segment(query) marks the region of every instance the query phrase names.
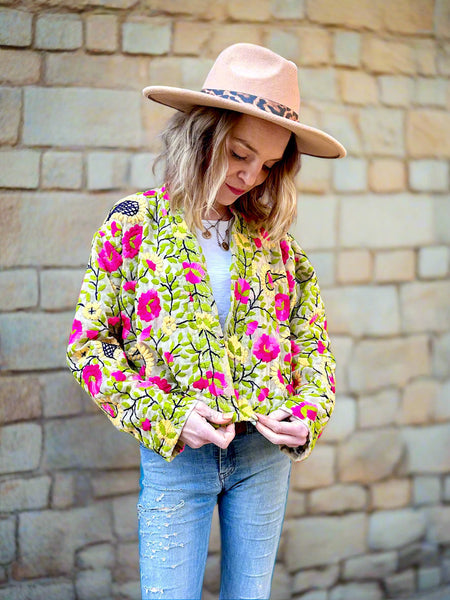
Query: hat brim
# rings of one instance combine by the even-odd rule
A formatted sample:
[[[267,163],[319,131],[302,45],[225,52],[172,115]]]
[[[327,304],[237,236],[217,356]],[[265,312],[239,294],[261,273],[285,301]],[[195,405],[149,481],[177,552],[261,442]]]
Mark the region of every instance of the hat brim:
[[[226,109],[257,117],[279,125],[293,132],[297,138],[297,145],[300,153],[322,158],[342,158],[346,156],[346,151],[343,145],[334,138],[321,130],[262,110],[251,104],[241,104],[233,100],[181,88],[162,86],[149,86],[143,89],[143,95],[149,99],[184,112],[189,112],[194,106],[206,106]]]

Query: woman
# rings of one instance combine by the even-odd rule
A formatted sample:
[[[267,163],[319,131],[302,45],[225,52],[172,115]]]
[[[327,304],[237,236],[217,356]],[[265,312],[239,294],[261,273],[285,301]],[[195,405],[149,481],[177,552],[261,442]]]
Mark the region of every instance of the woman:
[[[301,153],[327,158],[344,157],[345,149],[329,135],[298,122],[299,98],[296,65],[262,47],[238,43],[220,53],[201,92],[154,86],[144,89],[147,98],[179,109],[163,133],[166,184],[160,188],[136,194],[117,203],[96,235],[73,326],[67,358],[73,374],[115,426],[138,439],[141,447],[141,492],[138,504],[142,598],[200,599],[213,508],[218,503],[222,546],[221,598],[269,598],[271,581],[284,515],[291,463],[308,457],[332,411],[334,400],[334,360],[330,352],[325,316],[313,267],[287,231],[295,215],[296,197],[294,182]]]

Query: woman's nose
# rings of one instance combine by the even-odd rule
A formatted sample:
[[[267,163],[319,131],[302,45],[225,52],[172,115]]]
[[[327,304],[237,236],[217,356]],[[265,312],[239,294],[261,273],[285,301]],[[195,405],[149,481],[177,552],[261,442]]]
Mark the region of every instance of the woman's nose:
[[[260,169],[248,167],[241,171],[240,176],[243,182],[245,183],[246,187],[250,187],[254,185],[257,181],[258,176],[261,171],[260,170]]]

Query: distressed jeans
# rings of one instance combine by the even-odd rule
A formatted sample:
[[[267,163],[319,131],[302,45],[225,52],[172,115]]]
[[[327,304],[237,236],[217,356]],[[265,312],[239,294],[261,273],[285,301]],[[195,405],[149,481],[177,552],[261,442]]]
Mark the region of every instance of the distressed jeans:
[[[208,548],[212,516],[215,505],[218,504],[221,535],[221,571],[220,600],[269,599],[274,566],[285,512],[291,462],[289,458],[248,423],[244,432],[237,434],[227,449],[222,450],[211,443],[195,450],[188,447],[169,464],[157,454],[141,445],[141,490],[138,503],[141,588],[143,600],[200,600]]]

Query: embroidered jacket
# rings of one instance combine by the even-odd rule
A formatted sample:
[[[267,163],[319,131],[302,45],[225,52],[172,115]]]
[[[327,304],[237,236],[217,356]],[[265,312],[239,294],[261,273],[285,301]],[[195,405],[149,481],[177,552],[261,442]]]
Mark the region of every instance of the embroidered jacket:
[[[313,448],[334,407],[334,358],[330,352],[326,319],[314,270],[295,240],[288,233],[280,242],[272,243],[265,231],[255,232],[239,213],[235,215],[231,236],[231,306],[223,331],[220,324],[203,253],[195,235],[189,231],[181,213],[172,214],[167,193],[164,187],[130,196],[118,202],[94,237],[91,254],[79,299],[70,337],[67,360],[73,375],[117,428],[129,433],[170,462],[184,447],[179,438],[184,423],[198,400],[217,410],[234,413],[233,421],[255,421],[255,413],[267,414],[280,407],[301,420],[310,429],[307,444],[297,448],[279,447],[296,461],[306,458]]]

